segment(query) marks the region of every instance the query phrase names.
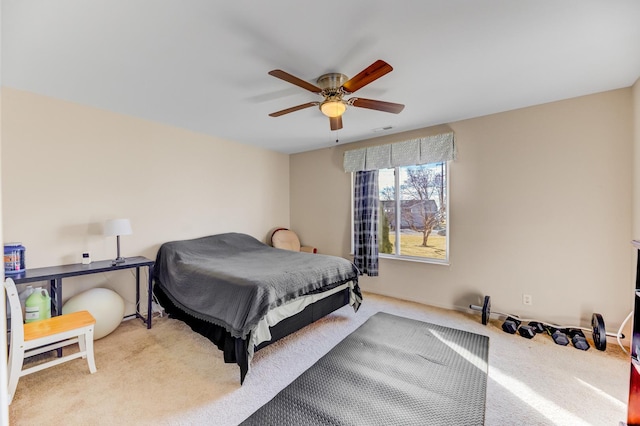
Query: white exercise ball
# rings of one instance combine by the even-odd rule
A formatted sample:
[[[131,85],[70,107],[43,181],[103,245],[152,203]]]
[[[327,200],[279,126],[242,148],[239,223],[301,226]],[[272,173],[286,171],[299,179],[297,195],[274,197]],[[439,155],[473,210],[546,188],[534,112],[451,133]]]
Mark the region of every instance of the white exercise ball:
[[[64,314],[85,310],[89,311],[96,321],[94,329],[94,340],[104,337],[114,331],[123,320],[125,306],[123,298],[117,293],[112,290],[104,288],[94,288],[78,294],[72,297],[63,305],[62,312]]]

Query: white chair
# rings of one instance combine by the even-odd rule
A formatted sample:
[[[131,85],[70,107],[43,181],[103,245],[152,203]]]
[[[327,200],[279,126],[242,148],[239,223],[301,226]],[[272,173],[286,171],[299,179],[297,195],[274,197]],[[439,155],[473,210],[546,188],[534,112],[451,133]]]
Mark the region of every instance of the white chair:
[[[87,311],[81,311],[23,324],[22,311],[17,290],[14,282],[11,278],[7,278],[4,285],[9,303],[11,315],[10,346],[8,364],[8,392],[9,404],[12,400],[20,377],[81,357],[87,359],[90,372],[95,374],[96,370],[93,348],[93,336],[95,321],[94,317]],[[77,352],[35,365],[29,368],[22,370],[24,359],[26,358],[76,343],[80,346]]]

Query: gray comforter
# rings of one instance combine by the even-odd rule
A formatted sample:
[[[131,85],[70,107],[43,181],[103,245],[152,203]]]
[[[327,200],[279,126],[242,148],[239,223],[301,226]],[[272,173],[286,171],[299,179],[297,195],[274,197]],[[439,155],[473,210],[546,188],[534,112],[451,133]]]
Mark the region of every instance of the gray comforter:
[[[361,295],[357,284],[358,270],[350,261],[339,257],[288,251],[271,247],[246,234],[227,233],[190,240],[169,242],[162,245],[158,251],[154,272],[156,283],[178,307],[195,317],[223,327],[234,337],[245,338],[269,310],[302,295],[327,290],[349,281],[354,281],[356,298],[359,302]],[[358,309],[358,302],[353,308]]]

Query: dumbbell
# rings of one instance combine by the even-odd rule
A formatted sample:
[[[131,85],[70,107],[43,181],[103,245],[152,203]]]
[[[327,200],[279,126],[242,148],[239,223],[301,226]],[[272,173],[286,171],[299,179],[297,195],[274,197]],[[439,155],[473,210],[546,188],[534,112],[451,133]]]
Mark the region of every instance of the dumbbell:
[[[567,331],[573,345],[576,349],[587,351],[590,347],[589,343],[588,343],[582,330],[580,329],[571,329]]]
[[[548,334],[550,334],[555,343],[564,346],[568,345],[569,341],[569,339],[564,331],[560,329],[557,329],[553,327],[547,327],[549,326],[545,327],[545,328]]]
[[[534,321],[530,321],[528,325],[532,327],[536,334],[538,334],[546,332],[546,328],[542,322]]]
[[[535,321],[530,321],[527,325],[523,325],[518,328],[518,332],[521,336],[526,338],[531,339],[537,334],[545,331],[543,324],[539,322]]]
[[[591,329],[577,326],[562,326],[532,319],[522,319],[515,315],[498,312],[492,312],[496,315],[507,317],[508,320],[517,318],[518,321],[522,322],[526,321],[539,323],[545,326],[551,327],[557,330],[579,329],[592,332],[594,344],[597,349],[603,351],[606,349],[606,336],[625,338],[623,334],[618,335],[606,332],[603,318],[601,314],[595,313],[592,316]],[[483,305],[481,306],[470,304],[469,308],[475,311],[480,311],[482,314],[482,324],[487,326],[491,312],[491,305],[490,296],[484,296]],[[506,329],[503,323],[503,330],[510,333],[513,328],[513,324],[507,324]],[[558,343],[557,337],[564,343],[564,339],[558,333],[554,339]],[[518,329],[518,325],[512,334]]]
[[[515,334],[517,330],[517,332],[523,337],[530,339],[534,337],[536,333],[535,328],[531,324],[527,325],[521,325],[521,321],[519,319],[509,316],[502,325],[502,330],[510,334]]]
[[[515,334],[519,327],[521,323],[522,322],[517,319],[510,316],[509,315],[502,325],[503,332],[504,331],[510,334]]]

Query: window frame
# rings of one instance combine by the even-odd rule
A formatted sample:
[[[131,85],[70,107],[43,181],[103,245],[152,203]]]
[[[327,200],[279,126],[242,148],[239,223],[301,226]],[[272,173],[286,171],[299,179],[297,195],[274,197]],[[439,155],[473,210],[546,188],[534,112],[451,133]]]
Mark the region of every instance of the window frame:
[[[445,163],[446,196],[445,201],[446,216],[445,227],[445,241],[446,247],[444,259],[413,256],[398,254],[378,253],[379,258],[439,265],[450,266],[450,161],[440,161],[440,162],[425,164],[424,165]],[[398,196],[397,192],[400,187],[400,174],[399,170],[404,167],[413,167],[411,166],[397,166],[388,168],[394,170],[394,184],[396,189],[395,200],[395,206],[396,212],[399,212],[402,198]],[[354,202],[353,198],[354,178],[355,175],[353,171],[351,174],[351,254],[354,255],[354,215],[353,206]],[[399,242],[399,237],[400,229],[395,229],[395,240]],[[394,243],[394,249],[397,252],[399,246]]]

